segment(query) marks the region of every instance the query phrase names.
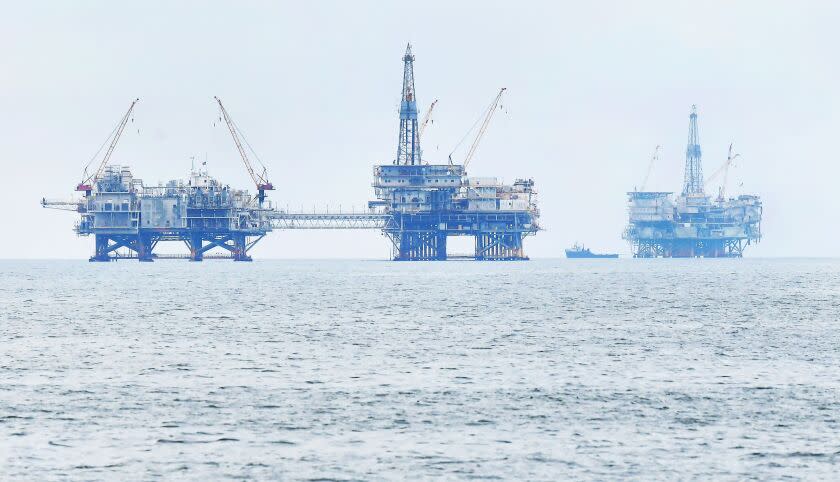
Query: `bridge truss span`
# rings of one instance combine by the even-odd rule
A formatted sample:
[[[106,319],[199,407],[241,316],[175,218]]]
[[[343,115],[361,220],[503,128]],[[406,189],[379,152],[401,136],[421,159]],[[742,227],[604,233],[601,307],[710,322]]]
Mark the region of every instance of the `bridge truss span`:
[[[280,230],[288,229],[329,230],[356,230],[363,229],[384,230],[392,221],[392,216],[388,214],[374,213],[298,213],[274,212],[269,215],[270,222],[273,229]]]

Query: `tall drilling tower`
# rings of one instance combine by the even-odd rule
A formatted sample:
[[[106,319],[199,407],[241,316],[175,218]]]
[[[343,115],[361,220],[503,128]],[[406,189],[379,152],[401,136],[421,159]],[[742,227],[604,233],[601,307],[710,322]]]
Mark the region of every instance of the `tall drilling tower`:
[[[725,174],[736,156],[731,151],[722,167],[708,179],[704,180],[703,175],[696,106],[691,107],[683,189],[682,194],[674,200],[672,192],[650,191],[628,191],[629,209],[629,222],[623,237],[630,242],[634,257],[742,257],[746,246],[761,240],[762,203],[758,196],[743,194],[733,198],[724,197],[727,176],[724,174],[718,197],[713,200],[705,194],[705,188],[722,170]]]
[[[120,121],[110,146],[97,171],[83,179],[76,189],[85,193],[85,198],[69,201],[42,201],[43,207],[76,211],[82,217],[75,230],[81,236],[95,235],[96,250],[90,261],[106,261],[129,258],[145,261],[174,256],[152,253],[160,241],[181,241],[189,248],[189,254],[180,256],[195,261],[213,257],[208,251],[219,248],[228,252],[224,257],[239,261],[251,261],[249,250],[270,231],[277,229],[380,229],[391,242],[393,260],[447,260],[447,237],[452,236],[472,236],[475,240],[475,252],[464,256],[478,260],[524,260],[523,239],[539,231],[537,202],[533,179],[518,179],[512,184],[505,184],[492,177],[466,177],[466,167],[473,158],[506,89],[501,89],[484,113],[483,120],[466,155],[460,163],[453,162],[451,154],[448,163],[430,164],[421,157],[420,137],[436,101],[429,106],[425,121],[418,123],[414,75],[414,57],[409,44],[403,57],[403,72],[396,158],[374,167],[374,189],[376,200],[370,201],[368,212],[292,212],[274,208],[264,198],[274,187],[267,177],[265,166],[260,170],[251,163],[246,146],[258,163],[262,164],[219,99],[215,99],[243,163],[257,190],[256,197],[246,191],[233,189],[209,176],[206,170],[193,170],[188,181],[170,181],[166,185],[150,186],[135,178],[127,167],[108,166],[109,158],[131,114],[134,103]]]
[[[683,196],[688,197],[705,197],[703,177],[701,148],[699,142],[696,105],[692,105],[691,112],[689,116],[689,128],[684,178]]]
[[[371,210],[388,216],[383,232],[392,242],[393,260],[447,260],[447,240],[449,236],[466,235],[475,237],[475,252],[471,257],[478,260],[516,260],[527,259],[523,250],[523,238],[538,231],[537,219],[539,214],[533,180],[518,179],[511,185],[502,184],[495,178],[467,178],[466,165],[472,157],[499,103],[503,89],[487,109],[484,121],[463,163],[430,164],[423,160],[420,144],[414,76],[414,56],[409,43],[403,57],[403,73],[399,119],[400,123],[397,155],[392,163],[374,166],[374,187],[377,200],[369,202]]]
[[[421,151],[419,141],[419,135],[417,109],[415,94],[413,66],[414,59],[410,43],[403,58],[404,63],[400,110],[400,122],[398,148],[395,164],[400,165],[421,165]]]

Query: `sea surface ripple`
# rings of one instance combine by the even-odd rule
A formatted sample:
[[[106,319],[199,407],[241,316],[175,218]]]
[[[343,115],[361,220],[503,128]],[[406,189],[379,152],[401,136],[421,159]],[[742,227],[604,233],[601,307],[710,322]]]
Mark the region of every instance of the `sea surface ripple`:
[[[79,261],[1,261],[0,271],[0,480],[290,479],[295,480],[486,479],[525,480],[834,479],[840,467],[840,260],[620,260],[541,260],[519,263],[397,263],[380,261],[130,262],[95,264]]]

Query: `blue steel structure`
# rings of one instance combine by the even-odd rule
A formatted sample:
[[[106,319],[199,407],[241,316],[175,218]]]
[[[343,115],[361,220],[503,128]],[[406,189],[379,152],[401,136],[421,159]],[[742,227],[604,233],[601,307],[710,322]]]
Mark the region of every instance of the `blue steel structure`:
[[[523,239],[538,232],[536,198],[533,181],[521,179],[510,185],[503,185],[494,178],[469,178],[463,165],[453,164],[428,164],[423,161],[418,130],[416,95],[414,79],[414,57],[409,44],[403,57],[403,81],[399,116],[400,122],[397,155],[393,163],[375,166],[373,186],[377,200],[369,202],[371,211],[388,215],[383,232],[391,240],[393,260],[410,261],[447,260],[447,237],[452,236],[472,235],[475,239],[474,259],[479,260],[524,260]]]
[[[705,196],[704,186],[701,148],[699,142],[699,133],[697,123],[697,115],[696,106],[693,105],[689,117],[689,131],[686,152],[686,160],[684,176],[683,196]]]
[[[105,143],[110,143],[96,170],[90,176],[85,169],[85,177],[75,190],[84,193],[83,199],[67,202],[42,200],[43,207],[77,211],[81,218],[74,228],[78,236],[95,236],[95,254],[89,258],[91,262],[105,262],[123,258],[133,258],[146,262],[153,261],[157,256],[153,251],[160,241],[182,241],[189,247],[189,260],[202,261],[207,251],[217,247],[226,250],[229,258],[238,261],[251,261],[248,251],[272,228],[268,213],[270,209],[263,206],[265,191],[274,189],[264,176],[255,173],[245,154],[234,125],[219,100],[219,105],[247,169],[257,185],[259,195],[255,200],[245,191],[232,189],[209,176],[206,171],[192,171],[189,181],[170,181],[166,185],[145,186],[141,180],[134,178],[129,167],[109,166],[108,162],[139,98],[133,102]]]
[[[395,164],[408,165],[418,165],[422,164],[419,137],[418,116],[415,92],[413,64],[415,58],[411,51],[411,47],[409,43],[404,56],[403,83],[399,115],[400,119],[400,124],[397,154]]]
[[[760,198],[754,195],[740,195],[734,198],[724,198],[725,185],[721,187],[720,194],[715,200],[706,195],[705,186],[710,180],[704,181],[698,128],[696,107],[692,106],[689,118],[689,132],[682,194],[674,199],[671,192],[649,191],[638,191],[628,192],[629,208],[629,223],[622,237],[630,242],[634,257],[742,257],[746,246],[760,241],[763,208]],[[731,154],[725,166],[727,170],[732,159]]]
[[[107,166],[83,199],[72,202],[54,202],[42,200],[44,207],[78,211],[81,217],[74,229],[79,236],[95,236],[95,254],[89,258],[91,262],[103,262],[128,258],[148,262],[158,258],[153,249],[162,241],[182,241],[190,248],[188,258],[193,261],[202,261],[206,252],[216,247],[223,248],[234,261],[252,261],[248,251],[272,228],[267,209],[262,207],[245,191],[232,189],[209,176],[206,172],[193,171],[188,182],[172,181],[162,186],[144,186],[141,180],[134,178],[128,167]]]
[[[96,250],[90,261],[108,261],[130,257],[149,262],[159,257],[153,251],[160,241],[181,241],[189,248],[189,259],[200,262],[209,250],[218,247],[227,251],[234,261],[250,261],[249,250],[270,231],[293,229],[378,229],[391,241],[393,260],[447,260],[447,237],[452,236],[473,236],[475,240],[474,258],[478,260],[526,260],[522,239],[539,231],[537,202],[533,179],[519,179],[509,186],[492,178],[468,177],[463,164],[425,164],[421,152],[413,69],[414,56],[409,45],[403,57],[403,82],[401,94],[399,136],[396,157],[392,163],[373,166],[375,201],[370,201],[368,212],[310,213],[279,210],[264,202],[265,191],[275,189],[264,174],[253,170],[237,129],[220,100],[216,99],[241,157],[259,192],[256,197],[223,185],[203,171],[192,171],[189,181],[171,181],[164,186],[144,186],[127,167],[106,166],[131,111],[124,115],[99,169],[76,189],[85,193],[83,199],[67,202],[42,200],[43,207],[77,211],[82,217],[75,230],[81,236],[95,235]],[[480,133],[469,152],[472,156],[480,138]],[[489,122],[489,114],[482,128]]]

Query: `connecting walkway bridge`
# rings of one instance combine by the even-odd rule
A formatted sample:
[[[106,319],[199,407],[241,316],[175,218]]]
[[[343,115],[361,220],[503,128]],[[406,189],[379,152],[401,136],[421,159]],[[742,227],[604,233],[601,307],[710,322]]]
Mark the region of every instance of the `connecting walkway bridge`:
[[[287,229],[328,230],[366,229],[383,230],[392,219],[392,215],[379,213],[361,213],[349,212],[327,213],[295,213],[280,211],[271,211],[269,217],[272,229],[281,230]]]

